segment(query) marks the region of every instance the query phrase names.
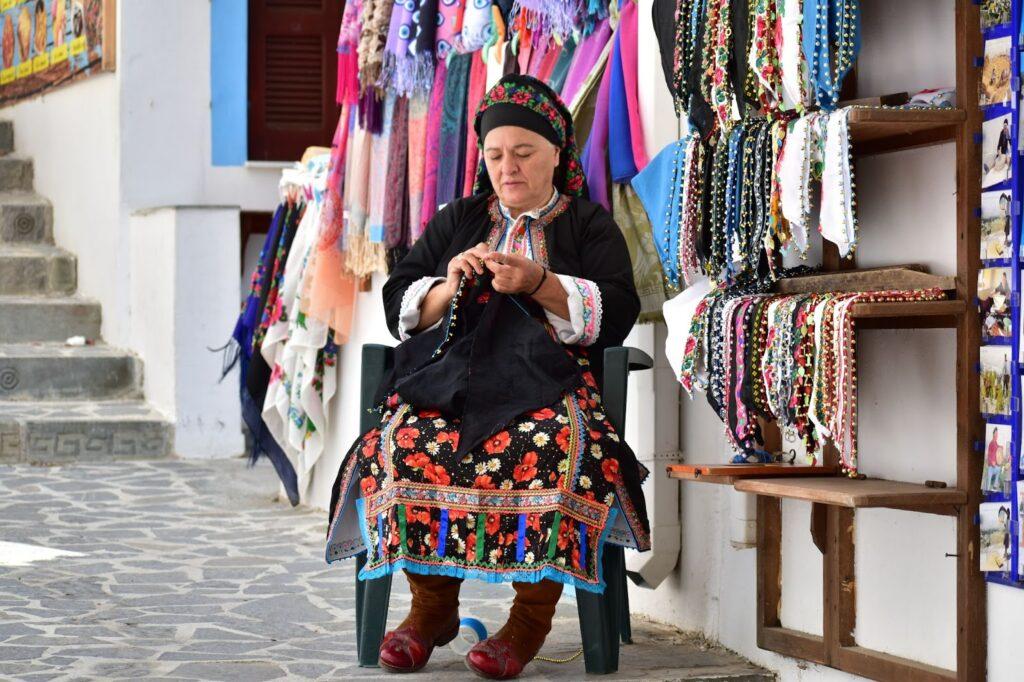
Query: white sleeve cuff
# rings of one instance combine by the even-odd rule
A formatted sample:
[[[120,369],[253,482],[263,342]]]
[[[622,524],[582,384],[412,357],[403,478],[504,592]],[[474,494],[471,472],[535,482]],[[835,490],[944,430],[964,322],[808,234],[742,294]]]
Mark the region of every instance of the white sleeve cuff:
[[[593,345],[600,333],[602,309],[600,291],[596,283],[590,280],[558,274],[556,276],[566,293],[570,319],[566,320],[546,310],[545,315],[556,331],[561,342],[567,345],[573,344],[585,346]]]
[[[426,276],[412,283],[406,290],[402,299],[398,327],[401,342],[407,340],[411,335],[410,331],[416,328],[419,323],[420,315],[420,307],[424,298],[435,284],[445,281],[446,277],[438,277]],[[443,317],[429,327],[419,331],[425,331],[437,327],[442,321]]]

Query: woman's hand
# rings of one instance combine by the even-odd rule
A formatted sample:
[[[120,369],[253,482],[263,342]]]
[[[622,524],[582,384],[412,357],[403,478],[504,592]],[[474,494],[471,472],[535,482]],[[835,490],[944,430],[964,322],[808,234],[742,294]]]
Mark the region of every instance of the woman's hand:
[[[451,299],[457,291],[460,278],[464,275],[470,280],[484,273],[484,259],[492,251],[487,243],[481,242],[452,258],[449,262],[447,270],[447,278],[445,284],[445,289]]]
[[[543,277],[544,271],[543,267],[534,261],[521,255],[492,252],[483,257],[486,267],[493,273],[492,288],[501,293],[512,294],[527,293],[535,290]]]

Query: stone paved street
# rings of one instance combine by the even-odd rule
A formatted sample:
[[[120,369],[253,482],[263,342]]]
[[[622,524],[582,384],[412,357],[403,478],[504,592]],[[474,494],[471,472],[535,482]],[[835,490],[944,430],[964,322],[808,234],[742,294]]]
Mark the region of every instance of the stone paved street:
[[[172,679],[181,680],[370,679],[389,677],[377,669],[359,669],[355,663],[353,563],[326,564],[323,558],[324,513],[276,502],[276,479],[266,461],[249,470],[242,459],[202,462],[169,459],[51,467],[22,465],[0,466],[0,680]],[[619,675],[604,679],[767,680],[772,677],[723,649],[700,647],[696,641],[664,626],[635,622],[635,645],[623,648]],[[492,631],[501,624],[512,590],[470,582],[463,591],[464,611],[482,619]],[[542,654],[554,657],[568,656],[580,646],[575,605],[568,594],[560,605],[554,632]],[[451,679],[475,679],[448,648],[437,651],[426,672],[403,679],[427,679],[440,673]],[[537,663],[527,668],[530,679],[576,679],[584,677],[582,658],[568,664]],[[54,548],[79,554],[19,565],[7,542]],[[392,622],[400,619],[409,602],[404,580],[398,578],[393,597]]]

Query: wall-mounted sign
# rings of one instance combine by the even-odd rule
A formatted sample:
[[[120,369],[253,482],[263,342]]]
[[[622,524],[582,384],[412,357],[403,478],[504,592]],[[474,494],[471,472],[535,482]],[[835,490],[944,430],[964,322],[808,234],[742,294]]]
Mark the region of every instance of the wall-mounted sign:
[[[115,63],[115,42],[116,0],[0,0],[0,107],[42,93],[69,82],[104,71],[113,71]]]

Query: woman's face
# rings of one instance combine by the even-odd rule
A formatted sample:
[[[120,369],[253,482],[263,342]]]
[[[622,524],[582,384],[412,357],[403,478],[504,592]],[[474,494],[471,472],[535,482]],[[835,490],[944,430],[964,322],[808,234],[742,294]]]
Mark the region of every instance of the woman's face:
[[[499,199],[506,207],[518,212],[531,210],[543,205],[551,196],[554,175],[559,159],[559,149],[540,134],[515,126],[500,126],[489,131],[484,141],[484,157],[490,180]]]

